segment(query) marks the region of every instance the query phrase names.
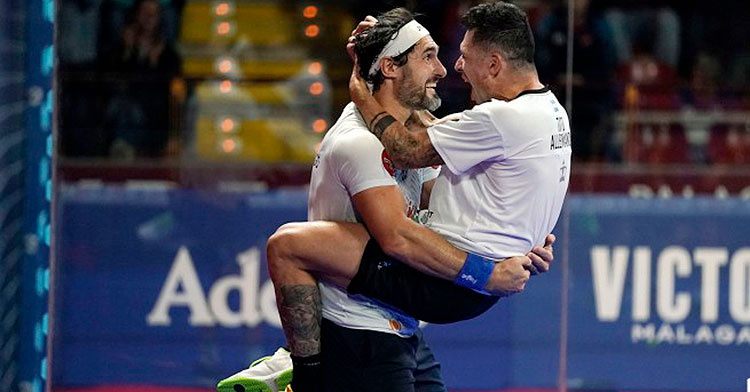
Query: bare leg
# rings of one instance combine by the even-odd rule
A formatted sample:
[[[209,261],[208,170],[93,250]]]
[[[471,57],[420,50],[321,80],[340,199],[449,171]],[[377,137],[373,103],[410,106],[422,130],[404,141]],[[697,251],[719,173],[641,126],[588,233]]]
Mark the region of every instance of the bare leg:
[[[364,250],[370,236],[363,225],[354,223],[317,221],[315,222],[289,223],[282,226],[269,238],[267,252],[269,273],[276,290],[277,304],[285,334],[293,355],[301,357],[320,354],[321,301],[316,279],[321,279],[345,289],[357,273]],[[546,248],[536,247],[530,257],[514,257],[496,265],[489,282],[485,287],[494,292],[509,294],[522,291],[530,274],[524,268],[534,266],[536,273],[547,271],[552,260],[552,244],[555,240],[552,236],[547,239]]]
[[[366,244],[370,237],[362,224],[318,221],[320,222],[289,223],[282,226],[269,238],[267,250],[269,273],[275,288],[278,308],[286,338],[293,355],[300,357],[312,356],[320,353],[321,300],[316,278],[320,278],[339,286],[345,288],[356,274]]]

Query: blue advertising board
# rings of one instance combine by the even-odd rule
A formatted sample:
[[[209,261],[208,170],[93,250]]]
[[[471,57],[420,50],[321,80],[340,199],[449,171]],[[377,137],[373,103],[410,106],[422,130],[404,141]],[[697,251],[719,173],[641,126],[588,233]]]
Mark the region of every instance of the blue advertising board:
[[[611,198],[590,196],[570,198],[570,240],[569,333],[567,363],[568,378],[577,387],[598,389],[665,390],[693,390],[706,391],[741,390],[750,374],[750,200],[705,198],[689,199],[632,199],[625,197]]]
[[[736,200],[697,200],[670,201],[573,196],[568,203],[570,231],[558,230],[557,261],[550,273],[533,277],[524,293],[505,299],[477,319],[451,325],[425,325],[425,337],[443,366],[443,373],[449,389],[495,390],[516,388],[555,389],[562,370],[573,389],[736,391],[750,374],[750,319],[750,266],[747,235],[750,231],[750,203]],[[52,382],[55,389],[101,385],[114,386],[141,385],[213,388],[218,380],[246,366],[253,359],[271,353],[284,342],[265,264],[265,240],[282,223],[306,219],[306,195],[303,190],[248,194],[173,190],[165,191],[128,190],[121,187],[82,188],[65,187],[60,196],[54,319]],[[567,315],[567,341],[561,342],[563,312]],[[567,263],[570,280],[563,282],[563,268]],[[566,244],[569,261],[562,262]],[[567,287],[568,303],[561,301]],[[566,357],[559,356],[566,343]]]
[[[306,219],[306,194],[282,192],[247,196],[179,191],[170,192],[134,191],[108,188],[103,190],[66,190],[61,193],[60,227],[55,312],[53,386],[145,384],[149,385],[214,386],[218,379],[247,366],[248,361],[272,352],[283,343],[271,285],[261,261],[266,239],[285,221]]]

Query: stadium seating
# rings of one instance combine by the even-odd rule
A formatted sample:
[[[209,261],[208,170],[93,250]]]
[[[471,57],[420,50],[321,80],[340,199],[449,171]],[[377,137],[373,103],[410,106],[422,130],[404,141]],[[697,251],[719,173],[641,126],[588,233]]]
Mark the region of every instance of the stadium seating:
[[[186,108],[188,129],[187,152],[198,159],[209,161],[311,162],[315,153],[315,147],[328,125],[331,99],[330,86],[324,64],[312,58],[304,44],[302,23],[297,23],[301,18],[277,2],[213,1],[197,0],[188,2],[184,9],[179,42],[183,55],[183,72],[187,82]]]
[[[709,140],[707,147],[707,158],[709,163],[734,165],[741,164],[750,164],[750,127],[746,124],[718,124],[711,128]]]
[[[673,123],[663,123],[659,124],[647,123],[638,123],[630,127],[626,140],[626,160],[630,162],[658,164],[675,163],[688,163],[691,161],[690,152],[690,146],[687,139],[684,128],[681,124]]]

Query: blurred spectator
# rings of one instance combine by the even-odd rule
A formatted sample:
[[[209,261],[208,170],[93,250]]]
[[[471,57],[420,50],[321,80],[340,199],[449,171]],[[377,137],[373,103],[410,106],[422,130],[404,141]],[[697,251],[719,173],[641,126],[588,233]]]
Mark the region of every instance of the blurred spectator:
[[[574,12],[574,47],[572,84],[573,92],[572,116],[573,140],[573,155],[580,159],[598,159],[602,157],[604,144],[610,132],[610,118],[613,106],[611,84],[614,66],[611,32],[605,18],[599,13],[590,11],[589,0],[576,0]],[[568,13],[565,1],[561,1],[536,27],[537,43],[537,64],[541,80],[546,83],[551,83],[556,88],[565,88],[566,76],[568,28]],[[565,96],[564,92],[559,92],[559,96]]]
[[[99,22],[99,8],[102,0],[67,0],[60,3],[59,17],[60,33],[58,37],[58,51],[61,64],[70,65],[92,64],[96,60],[97,50],[97,41]]]
[[[103,66],[111,89],[105,115],[104,127],[112,133],[112,142],[109,149],[111,155],[122,158],[128,158],[136,156],[156,157],[164,155],[169,138],[170,120],[170,86],[172,81],[181,74],[181,59],[172,45],[167,41],[162,29],[162,8],[158,0],[138,0],[133,7],[121,35],[120,41],[108,52],[102,56]]]
[[[635,50],[634,46],[640,42],[646,42],[638,37],[648,37],[648,40],[653,42],[653,52],[657,60],[676,68],[680,57],[681,43],[680,39],[681,27],[680,18],[669,0],[597,0],[595,4],[598,10],[604,10],[604,15],[611,27],[613,35],[613,39],[618,61],[622,63],[629,61],[633,57]]]
[[[690,25],[686,32],[692,36],[695,43],[697,53],[707,52],[717,59],[722,68],[719,76],[719,84],[724,96],[731,95],[733,102],[722,102],[723,106],[739,105],[736,109],[750,109],[750,39],[750,24],[746,22],[750,19],[750,4],[745,0],[725,0],[720,3],[698,2],[690,19]],[[696,61],[694,56],[688,63],[692,72]]]
[[[137,3],[137,0],[95,0],[101,2],[99,17],[99,21],[100,25],[99,29],[98,42],[99,53],[106,52],[113,45],[117,44],[121,37],[120,35],[128,21],[128,15]],[[180,25],[180,16],[186,0],[158,0],[162,10],[162,32],[167,42],[174,43],[177,37]]]
[[[730,84],[738,88],[743,88],[746,90],[750,90],[750,52],[735,56],[730,66],[731,69],[729,81]]]
[[[719,78],[721,71],[721,65],[716,57],[708,53],[702,52],[697,57],[693,66],[688,87],[683,94],[683,102],[692,106],[697,109],[708,110],[720,108],[722,105],[719,95],[720,83]]]
[[[59,60],[59,87],[62,92],[60,114],[61,150],[64,156],[106,156],[108,139],[101,127],[102,113],[104,109],[101,97],[103,92],[94,76],[97,53],[97,41],[99,22],[99,8],[102,0],[66,0],[60,2],[58,17],[60,32],[57,36],[57,52]]]

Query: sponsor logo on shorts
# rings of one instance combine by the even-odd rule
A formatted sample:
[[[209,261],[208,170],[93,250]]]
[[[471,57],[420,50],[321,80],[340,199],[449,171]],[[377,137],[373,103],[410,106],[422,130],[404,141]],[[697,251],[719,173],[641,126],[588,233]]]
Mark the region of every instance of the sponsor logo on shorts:
[[[394,319],[390,319],[389,322],[389,326],[392,330],[397,331],[401,331],[403,327],[403,325],[399,321]]]
[[[379,270],[383,268],[387,268],[391,266],[392,262],[390,261],[380,261],[379,263],[378,261],[377,269]]]

